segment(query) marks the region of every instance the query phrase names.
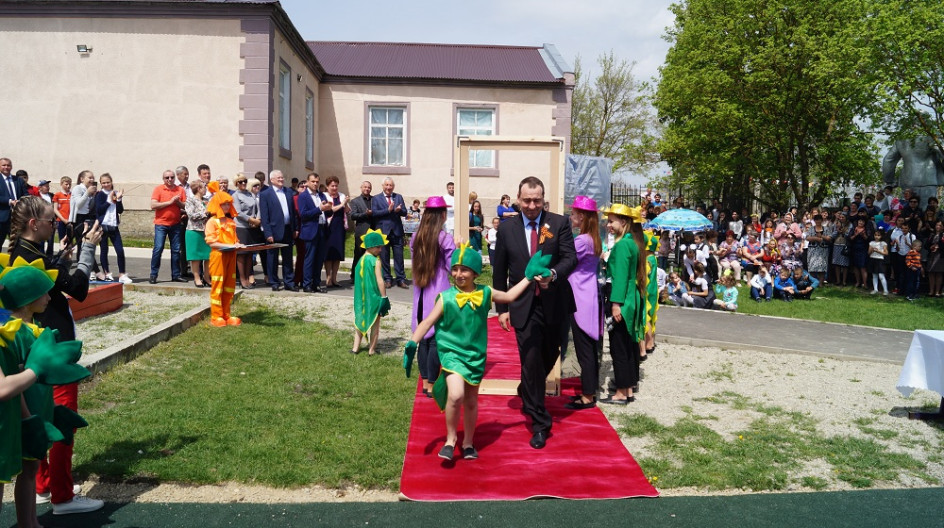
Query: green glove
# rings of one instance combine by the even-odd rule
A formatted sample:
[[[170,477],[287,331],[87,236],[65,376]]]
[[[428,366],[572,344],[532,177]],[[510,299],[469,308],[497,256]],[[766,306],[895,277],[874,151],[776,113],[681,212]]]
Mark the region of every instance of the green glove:
[[[30,351],[25,364],[25,368],[32,370],[37,376],[39,383],[50,385],[63,385],[77,382],[92,375],[87,369],[77,364],[77,362],[81,356],[81,341],[72,341],[56,342],[54,333],[45,330],[30,347]]]
[[[388,314],[391,308],[391,304],[388,297],[382,297],[379,308],[379,316],[384,317]]]
[[[26,458],[40,460],[45,458],[50,442],[44,420],[39,415],[33,415],[21,421],[22,449],[22,456]]]
[[[524,276],[529,280],[532,280],[535,276],[548,277],[551,275],[549,267],[552,257],[551,255],[545,255],[540,249],[532,256],[527,265]]]
[[[448,388],[446,382],[446,373],[441,370],[434,384],[432,392],[434,400],[439,408],[444,411],[446,406],[448,395]]]
[[[60,441],[67,445],[72,445],[74,437],[74,430],[77,428],[83,428],[88,426],[87,422],[84,418],[74,411],[67,407],[62,405],[55,405],[53,412],[53,424],[63,438]]]
[[[406,377],[409,378],[411,374],[412,367],[414,358],[417,350],[417,343],[411,340],[410,339],[405,346],[403,358],[403,367],[406,372]]]

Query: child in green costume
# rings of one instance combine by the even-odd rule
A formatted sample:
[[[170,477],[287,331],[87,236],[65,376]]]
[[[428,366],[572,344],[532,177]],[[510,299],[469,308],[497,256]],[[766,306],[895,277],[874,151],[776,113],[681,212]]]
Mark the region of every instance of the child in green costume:
[[[355,333],[352,354],[357,354],[360,350],[362,338],[370,334],[368,339],[370,356],[375,355],[380,326],[378,321],[389,312],[390,306],[381,272],[381,262],[378,257],[387,240],[380,230],[368,230],[362,239],[362,247],[367,251],[359,260],[354,271],[356,275],[354,297]]]
[[[445,444],[439,453],[439,457],[452,460],[457,440],[457,430],[460,413],[464,407],[464,433],[462,455],[464,459],[475,459],[479,457],[473,443],[477,414],[477,400],[479,385],[483,377],[486,359],[487,335],[486,321],[492,303],[511,303],[527,289],[534,277],[551,275],[549,269],[550,255],[544,257],[540,251],[533,256],[526,269],[524,278],[507,292],[497,291],[487,286],[476,285],[474,281],[482,270],[482,255],[464,242],[453,252],[451,266],[454,286],[438,295],[434,307],[427,318],[418,325],[406,347],[404,358],[404,367],[409,375],[418,341],[424,337],[432,325],[436,325],[436,342],[441,364],[441,372],[434,385],[433,393],[438,406],[445,411],[447,432]]]
[[[53,286],[57,270],[46,271],[40,259],[29,265],[20,258],[12,267],[5,267],[0,275],[0,302],[13,312],[0,312],[0,349],[0,496],[4,485],[18,474],[14,495],[18,526],[40,526],[36,515],[35,478],[39,458],[43,457],[51,442],[65,440],[64,431],[72,432],[72,427],[85,424],[78,415],[64,416],[53,406],[52,385],[76,382],[90,375],[88,370],[76,364],[81,355],[81,343],[76,341],[56,343],[54,331],[42,329],[33,324],[33,315],[44,311],[50,299],[48,292]],[[9,260],[3,259],[0,268],[7,264]]]

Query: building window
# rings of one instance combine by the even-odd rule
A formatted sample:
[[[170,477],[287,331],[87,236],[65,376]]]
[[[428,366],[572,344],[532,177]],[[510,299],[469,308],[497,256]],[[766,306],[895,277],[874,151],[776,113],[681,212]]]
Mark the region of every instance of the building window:
[[[479,108],[458,108],[457,113],[457,135],[462,136],[487,135],[495,135],[495,110]],[[469,169],[480,168],[495,169],[495,150],[474,150],[470,153]]]
[[[290,106],[291,102],[291,69],[284,63],[280,63],[279,74],[279,144],[280,148],[286,151],[290,151],[291,147],[291,110]]]
[[[306,164],[313,168],[314,156],[314,95],[309,91],[306,92],[305,109],[306,123],[305,121],[306,139]]]
[[[370,106],[369,111],[369,145],[368,164],[372,166],[392,166],[401,167],[406,165],[406,108],[400,107],[390,107]]]

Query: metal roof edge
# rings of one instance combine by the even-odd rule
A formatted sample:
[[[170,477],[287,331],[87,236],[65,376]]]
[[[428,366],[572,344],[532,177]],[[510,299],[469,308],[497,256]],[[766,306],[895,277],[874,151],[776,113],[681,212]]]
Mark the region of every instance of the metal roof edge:
[[[566,73],[573,73],[573,69],[557,50],[556,46],[550,43],[544,43],[542,48],[539,48],[538,50],[548,69],[554,77],[559,79],[564,78]]]

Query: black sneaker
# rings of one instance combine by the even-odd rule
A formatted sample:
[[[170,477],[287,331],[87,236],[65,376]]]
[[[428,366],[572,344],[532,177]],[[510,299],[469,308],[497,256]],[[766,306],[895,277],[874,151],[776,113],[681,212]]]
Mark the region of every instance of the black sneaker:
[[[444,445],[438,454],[439,457],[448,460],[452,460],[454,453],[454,446],[450,445]]]
[[[469,460],[474,460],[479,458],[478,454],[474,446],[463,447],[462,454],[464,459]]]

